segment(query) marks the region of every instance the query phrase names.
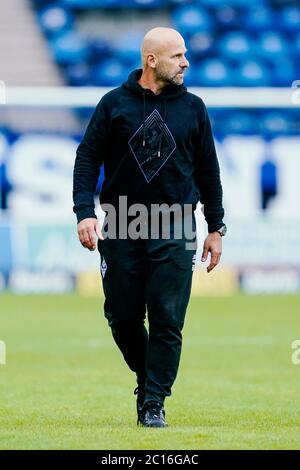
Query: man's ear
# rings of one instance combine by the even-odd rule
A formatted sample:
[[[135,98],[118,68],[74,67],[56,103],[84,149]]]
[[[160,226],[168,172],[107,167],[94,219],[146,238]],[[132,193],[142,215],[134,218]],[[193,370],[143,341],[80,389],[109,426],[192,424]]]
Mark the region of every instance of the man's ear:
[[[147,60],[149,67],[154,68],[152,69],[156,68],[157,60],[156,56],[154,55],[156,54],[148,54],[147,59]]]

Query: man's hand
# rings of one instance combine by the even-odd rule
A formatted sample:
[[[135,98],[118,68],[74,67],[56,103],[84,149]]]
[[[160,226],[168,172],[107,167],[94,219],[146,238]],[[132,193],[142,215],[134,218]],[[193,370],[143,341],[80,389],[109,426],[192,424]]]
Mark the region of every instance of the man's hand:
[[[96,218],[86,218],[79,222],[77,226],[77,230],[79,239],[81,243],[84,247],[89,249],[90,251],[94,251],[96,247],[96,234],[102,241],[104,238],[97,220]]]
[[[209,266],[207,267],[207,271],[208,273],[213,270],[220,260],[222,252],[222,239],[221,235],[217,232],[211,232],[204,241],[203,250],[201,261],[204,262],[207,260],[208,255],[209,251],[211,253],[211,257]]]

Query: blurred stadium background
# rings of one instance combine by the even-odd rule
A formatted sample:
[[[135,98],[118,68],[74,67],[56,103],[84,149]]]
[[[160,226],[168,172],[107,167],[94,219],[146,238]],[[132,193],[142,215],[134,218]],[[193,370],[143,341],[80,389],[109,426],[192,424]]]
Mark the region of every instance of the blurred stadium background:
[[[97,254],[82,249],[77,239],[75,217],[72,211],[72,172],[76,148],[94,107],[104,92],[122,83],[132,69],[140,66],[140,42],[146,31],[155,26],[170,26],[180,30],[186,41],[190,66],[185,80],[190,89],[204,98],[210,113],[221,167],[228,234],[224,240],[223,264],[208,277],[204,269],[196,271],[193,294],[272,293],[294,293],[300,291],[300,186],[298,182],[300,169],[300,101],[297,87],[300,76],[300,6],[298,1],[278,0],[187,0],[1,0],[0,31],[0,79],[2,83],[0,114],[0,289],[20,293],[61,293],[74,291],[98,296],[100,283]],[[199,246],[206,233],[201,213],[199,219]],[[102,174],[97,189],[99,193],[103,178]]]

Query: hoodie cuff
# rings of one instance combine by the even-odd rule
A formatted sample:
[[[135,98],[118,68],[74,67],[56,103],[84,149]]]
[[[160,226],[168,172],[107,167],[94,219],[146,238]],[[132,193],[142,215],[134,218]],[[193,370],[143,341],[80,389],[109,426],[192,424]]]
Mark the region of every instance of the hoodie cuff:
[[[221,220],[220,222],[212,224],[208,224],[208,233],[212,233],[218,231],[224,224]]]
[[[96,216],[93,208],[86,208],[82,209],[77,212],[76,211],[77,223],[78,223],[87,218],[96,218],[97,220],[97,216]]]

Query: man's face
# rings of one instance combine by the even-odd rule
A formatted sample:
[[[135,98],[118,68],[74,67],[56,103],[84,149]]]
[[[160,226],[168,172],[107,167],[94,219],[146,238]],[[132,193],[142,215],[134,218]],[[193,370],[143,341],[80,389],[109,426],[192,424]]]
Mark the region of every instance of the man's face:
[[[184,79],[184,71],[189,67],[189,63],[185,56],[186,50],[184,42],[174,45],[170,47],[165,47],[160,53],[157,58],[157,61],[155,69],[155,75],[157,80],[163,81],[170,84],[181,85]]]

